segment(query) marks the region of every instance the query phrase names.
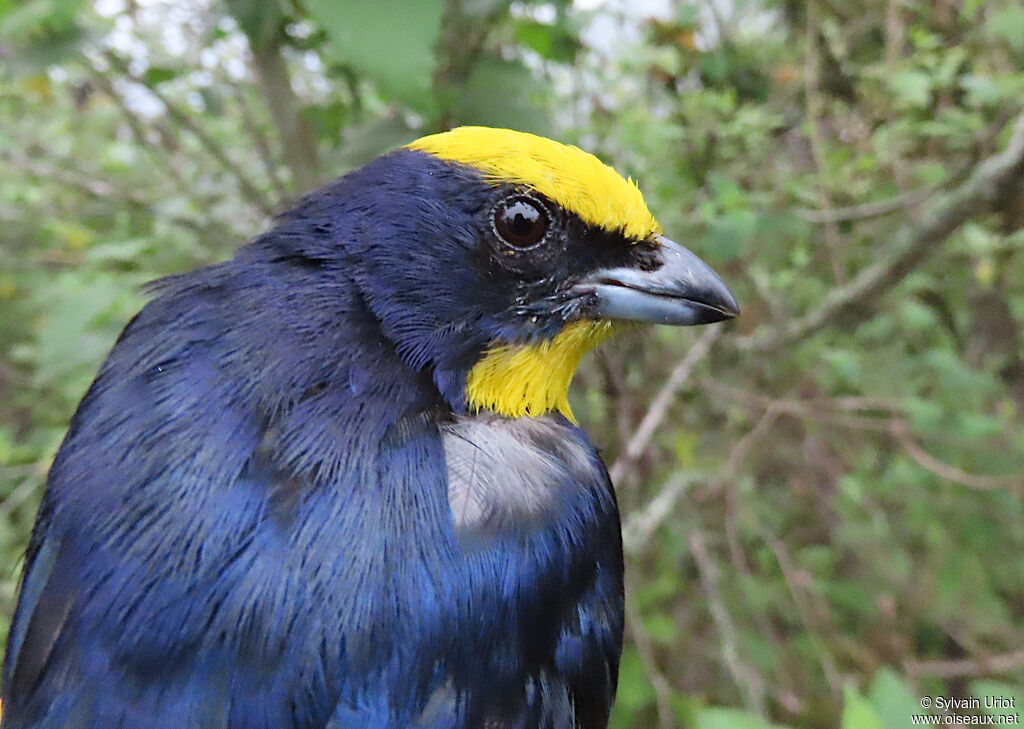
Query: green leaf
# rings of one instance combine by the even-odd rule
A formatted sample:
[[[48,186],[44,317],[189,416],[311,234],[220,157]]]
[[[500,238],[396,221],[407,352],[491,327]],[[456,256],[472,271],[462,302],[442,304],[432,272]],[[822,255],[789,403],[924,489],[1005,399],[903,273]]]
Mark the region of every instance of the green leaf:
[[[621,660],[617,695],[616,708],[619,712],[632,712],[648,704],[653,704],[655,700],[655,693],[648,679],[639,656],[634,649],[630,647],[623,652]]]
[[[940,430],[945,418],[944,412],[940,404],[931,400],[915,397],[908,397],[903,400],[902,404],[914,429],[921,431],[933,431]]]
[[[645,629],[652,641],[668,646],[674,645],[678,642],[679,636],[679,629],[676,621],[669,616],[661,614],[657,614],[646,617],[643,622]]]
[[[785,726],[771,723],[760,717],[734,708],[710,707],[700,711],[696,724],[696,729],[786,729]]]
[[[254,49],[260,48],[272,41],[281,31],[284,16],[278,2],[263,0],[226,0],[227,8],[249,40]]]
[[[994,104],[1002,98],[1002,93],[997,85],[987,76],[975,74],[969,74],[960,79],[960,85],[967,94],[967,103],[972,106],[984,106]]]
[[[551,129],[546,107],[545,88],[522,63],[486,56],[477,62],[469,78],[457,90],[457,96],[452,106],[453,118],[460,124],[507,127],[543,135],[551,134]]]
[[[72,23],[57,30],[35,33],[27,38],[13,36],[9,38],[12,47],[18,48],[17,53],[12,53],[10,59],[5,59],[3,69],[15,76],[29,76],[39,73],[52,66],[66,62],[79,56],[82,48],[94,40],[94,36],[76,24]],[[0,45],[7,41],[4,33],[0,33]]]
[[[701,14],[701,5],[696,3],[684,2],[679,5],[675,17],[677,24],[684,27],[695,27],[699,25]]]
[[[912,695],[903,680],[892,670],[886,668],[877,672],[871,684],[868,694],[869,699],[881,722],[882,729],[905,729],[912,714],[921,714],[920,700]]]
[[[708,246],[702,251],[711,263],[723,263],[733,260],[741,255],[753,238],[757,229],[757,218],[754,212],[747,210],[736,210],[715,218],[711,223]]]
[[[424,113],[432,109],[431,83],[436,61],[435,50],[439,37],[443,12],[443,0],[421,0],[411,3],[400,0],[347,0],[341,3],[330,0],[309,0],[309,14],[323,26],[328,38],[327,50],[335,61],[349,66],[371,78],[385,95],[391,96]]]
[[[560,24],[549,25],[533,21],[525,21],[518,24],[515,29],[516,40],[521,44],[533,50],[544,58],[549,60],[563,62],[573,62],[580,45],[576,37]]]
[[[728,177],[718,174],[709,174],[707,184],[713,195],[715,200],[722,209],[728,209],[746,208],[748,204],[747,194],[736,182]]]
[[[981,709],[987,714],[998,717],[1005,717],[1009,720],[1007,724],[1019,723],[1019,716],[1024,710],[1024,691],[1022,687],[990,680],[979,680],[971,682],[970,687],[971,694],[981,702]]]
[[[77,54],[80,48],[88,39],[88,34],[74,22],[82,4],[81,0],[35,0],[34,2],[16,3],[0,12],[0,46],[11,45],[4,55],[4,70],[16,75],[30,75],[41,71],[50,66],[60,63]]]
[[[147,86],[153,86],[175,79],[180,75],[180,71],[177,69],[159,66],[151,66],[143,73],[143,78]]]
[[[932,78],[926,73],[919,70],[908,70],[897,74],[891,79],[890,84],[899,101],[905,106],[916,107],[924,107],[929,105],[931,101]]]
[[[73,23],[83,0],[37,0],[33,2],[11,4],[15,9],[9,9],[0,16],[0,38],[15,40],[22,39],[26,36],[40,32],[56,33],[68,29]]]
[[[349,170],[366,163],[385,152],[411,142],[418,134],[408,126],[401,116],[395,115],[383,118],[375,118],[365,122],[350,125],[345,129],[343,142],[341,146],[328,161],[332,167],[342,170]]]
[[[1007,43],[1010,47],[1019,52],[1024,51],[1024,7],[1015,2],[1007,2],[1000,8],[993,11],[989,16],[986,28],[989,34]]]
[[[878,714],[870,702],[858,693],[854,687],[848,685],[844,690],[844,705],[840,725],[842,729],[885,729]]]

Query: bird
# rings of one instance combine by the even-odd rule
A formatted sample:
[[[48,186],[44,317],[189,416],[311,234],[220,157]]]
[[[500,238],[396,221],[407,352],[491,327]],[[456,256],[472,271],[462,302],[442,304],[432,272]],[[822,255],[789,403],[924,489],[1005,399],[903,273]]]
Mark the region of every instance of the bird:
[[[156,281],[142,310],[126,325],[79,405],[52,465],[30,540],[3,664],[3,729],[604,729],[613,703],[623,639],[623,556],[618,506],[605,464],[572,413],[567,390],[582,356],[617,331],[638,324],[697,325],[725,321],[740,313],[735,299],[718,275],[694,253],[666,237],[636,184],[582,149],[528,133],[487,127],[460,127],[421,137],[307,194],[226,261]]]

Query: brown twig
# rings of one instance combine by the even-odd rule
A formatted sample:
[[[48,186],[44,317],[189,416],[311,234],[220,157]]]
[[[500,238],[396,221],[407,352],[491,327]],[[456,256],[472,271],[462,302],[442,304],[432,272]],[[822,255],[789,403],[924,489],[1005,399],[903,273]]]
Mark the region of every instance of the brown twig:
[[[656,496],[641,510],[630,513],[624,521],[622,529],[624,548],[627,554],[639,555],[647,543],[660,526],[672,513],[677,503],[694,484],[711,479],[711,475],[701,470],[675,473],[658,491]]]
[[[820,77],[821,55],[818,36],[820,31],[818,8],[818,0],[811,0],[807,4],[806,37],[807,49],[805,58],[804,81],[806,116],[812,160],[819,178],[824,178],[826,169],[825,160],[825,144],[820,125],[824,103],[820,89]],[[846,278],[841,259],[841,238],[838,226],[835,221],[825,220],[824,225],[825,240],[834,277],[837,283],[844,284]],[[819,207],[826,210],[832,208],[833,204],[826,180],[817,186]]]
[[[301,102],[294,90],[282,48],[283,33],[278,32],[261,37],[249,37],[255,75],[263,91],[262,96],[267,105],[280,137],[283,157],[291,173],[293,184],[300,192],[312,189],[321,182],[321,159],[312,127],[307,118],[303,116]]]
[[[731,399],[764,409],[772,408],[780,415],[788,415],[814,421],[857,430],[865,430],[879,432],[887,432],[890,426],[890,417],[883,418],[856,414],[845,414],[850,411],[866,410],[889,410],[876,404],[866,408],[837,407],[838,413],[829,407],[830,401],[821,399],[807,400],[790,400],[749,393],[716,381],[710,378],[702,378],[701,383],[702,388],[722,395]]]
[[[784,414],[846,428],[881,432],[891,435],[911,458],[919,465],[942,478],[975,490],[994,490],[1005,489],[1024,494],[1024,479],[1013,476],[997,476],[973,474],[935,458],[917,442],[899,407],[875,398],[855,397],[851,398],[795,400],[778,399],[742,391],[706,377],[701,380],[701,386],[735,400],[763,408],[766,413]],[[835,413],[858,413],[871,410],[886,412],[886,417],[839,414]]]
[[[973,677],[1013,672],[1024,667],[1024,648],[1010,653],[976,658],[951,660],[908,660],[904,662],[904,669],[909,677],[913,680],[926,677],[930,677],[947,679]]]
[[[696,367],[709,353],[713,344],[722,334],[722,327],[712,327],[705,330],[672,371],[667,379],[652,401],[632,436],[620,455],[612,465],[609,472],[613,481],[619,480],[645,450],[657,429],[661,424],[675,396],[689,378]]]
[[[913,437],[906,422],[900,419],[893,419],[890,424],[890,432],[908,455],[920,466],[944,479],[974,490],[990,491],[1005,489],[1024,494],[1024,479],[1017,477],[980,475],[970,473],[936,458],[919,445]]]
[[[763,717],[765,713],[765,692],[763,679],[753,668],[742,661],[739,652],[740,639],[738,631],[725,605],[718,587],[719,571],[717,566],[707,550],[705,537],[699,529],[694,529],[689,536],[689,545],[697,566],[702,586],[708,598],[711,615],[721,639],[723,659],[729,672],[740,691],[746,710]]]
[[[289,199],[289,195],[278,171],[278,164],[272,151],[269,142],[245,97],[245,91],[228,82],[228,87],[238,107],[243,127],[252,140],[271,186],[280,204]]]
[[[885,200],[863,203],[846,207],[825,209],[814,209],[798,208],[793,210],[794,214],[807,222],[823,224],[830,223],[848,222],[878,217],[919,205],[933,195],[939,188],[935,186],[927,186],[906,192]]]
[[[910,224],[896,236],[899,242],[890,253],[873,265],[865,267],[848,283],[835,289],[825,297],[818,308],[797,319],[733,341],[734,345],[747,352],[766,352],[789,346],[816,333],[840,316],[853,310],[860,304],[880,297],[940,249],[942,244],[966,221],[991,209],[997,202],[1002,191],[1024,180],[1024,111],[1014,120],[1010,139],[1003,151],[979,163],[965,182],[949,192],[936,194],[920,217],[925,223],[917,230]],[[862,319],[868,315],[858,312],[857,316]]]
[[[832,656],[821,637],[818,622],[814,617],[812,609],[808,606],[804,597],[804,588],[809,580],[805,572],[797,570],[792,561],[786,544],[759,526],[762,538],[771,548],[782,573],[798,617],[810,638],[811,646],[818,659],[833,695],[837,699],[843,695],[843,681]]]
[[[629,438],[632,430],[633,405],[630,389],[628,385],[623,359],[617,350],[612,348],[600,348],[596,353],[596,358],[603,376],[603,383],[606,394],[610,420],[614,420],[618,442],[626,442]]]
[[[725,533],[732,564],[741,574],[750,574],[749,564],[738,535],[736,512],[739,507],[736,495],[736,479],[740,472],[740,466],[756,443],[769,433],[783,411],[773,403],[766,408],[754,427],[737,440],[730,450],[725,466],[716,483],[724,494],[725,506]]]
[[[190,133],[200,144],[234,180],[244,198],[266,216],[271,217],[275,212],[272,202],[248,180],[246,173],[235,163],[217,141],[200,126],[193,121],[189,115],[175,104],[157,87],[132,74],[125,61],[110,50],[103,54],[110,65],[126,78],[146,88],[165,108],[169,117],[180,127]]]
[[[671,687],[666,676],[658,667],[653,645],[649,636],[643,624],[642,618],[634,600],[627,600],[625,604],[625,612],[626,626],[636,648],[641,663],[655,693],[655,700],[658,719],[658,725],[660,729],[670,729],[674,726],[671,696]],[[627,589],[627,593],[633,592]]]

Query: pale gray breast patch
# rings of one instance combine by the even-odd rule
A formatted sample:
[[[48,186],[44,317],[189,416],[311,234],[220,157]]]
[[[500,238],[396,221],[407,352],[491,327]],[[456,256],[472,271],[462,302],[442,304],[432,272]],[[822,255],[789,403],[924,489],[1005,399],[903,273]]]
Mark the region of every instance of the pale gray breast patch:
[[[442,430],[448,477],[449,503],[457,530],[499,530],[544,516],[566,496],[565,491],[590,488],[602,478],[599,467],[592,457],[589,444],[579,439],[563,422],[550,418],[528,418],[512,419],[488,415],[464,416]]]

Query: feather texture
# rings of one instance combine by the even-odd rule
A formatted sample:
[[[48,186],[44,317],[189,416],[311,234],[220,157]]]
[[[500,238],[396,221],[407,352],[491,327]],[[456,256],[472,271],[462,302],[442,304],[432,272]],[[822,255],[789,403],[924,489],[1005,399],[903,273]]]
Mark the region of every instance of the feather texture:
[[[4,729],[183,729],[408,729],[602,729],[614,694],[622,629],[622,562],[617,509],[606,471],[583,432],[555,413],[525,433],[500,418],[459,429],[473,415],[465,394],[467,375],[495,340],[510,336],[509,291],[493,268],[480,263],[480,217],[495,193],[482,174],[409,149],[379,160],[311,195],[228,262],[162,281],[153,287],[154,298],[126,328],[84,399],[55,460],[27,555],[26,571],[4,663]],[[453,436],[467,449],[490,449],[502,438],[524,438],[543,466],[543,518],[508,515],[500,529],[463,528],[451,510],[452,484],[483,492],[482,511],[505,508],[502,494],[450,459]]]

